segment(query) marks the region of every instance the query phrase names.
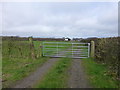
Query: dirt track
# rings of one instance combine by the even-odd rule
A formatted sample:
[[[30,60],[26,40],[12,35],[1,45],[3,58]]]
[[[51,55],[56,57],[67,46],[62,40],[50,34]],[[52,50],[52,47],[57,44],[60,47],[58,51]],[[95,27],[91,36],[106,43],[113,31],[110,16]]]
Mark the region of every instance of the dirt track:
[[[87,78],[86,80],[86,76],[83,69],[81,64],[81,60],[79,59],[73,59],[72,65],[69,71],[70,78],[69,79],[68,84],[68,88],[91,88],[89,84]]]
[[[43,77],[49,70],[52,66],[54,63],[55,65],[55,62],[59,59],[57,58],[51,58],[51,59],[47,61],[47,62],[43,64],[44,65],[40,67],[34,72],[29,76],[20,81],[18,81],[14,87],[11,88],[30,88],[41,79],[43,78]]]

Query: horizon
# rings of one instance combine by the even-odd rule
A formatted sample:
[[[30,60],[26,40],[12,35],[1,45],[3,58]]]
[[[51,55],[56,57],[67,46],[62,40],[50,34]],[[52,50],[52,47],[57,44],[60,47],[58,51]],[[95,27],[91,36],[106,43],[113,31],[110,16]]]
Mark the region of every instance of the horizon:
[[[80,37],[72,37],[74,38],[66,37],[43,37],[35,36],[37,37],[31,36],[19,36],[13,35],[15,36],[11,36],[7,35],[9,36],[0,36],[1,37],[15,37],[26,38],[30,37],[37,38],[61,38],[59,39],[64,38],[71,38],[69,39],[80,38],[84,39],[91,38],[107,38],[120,37],[120,36],[107,37],[82,37],[84,38]]]

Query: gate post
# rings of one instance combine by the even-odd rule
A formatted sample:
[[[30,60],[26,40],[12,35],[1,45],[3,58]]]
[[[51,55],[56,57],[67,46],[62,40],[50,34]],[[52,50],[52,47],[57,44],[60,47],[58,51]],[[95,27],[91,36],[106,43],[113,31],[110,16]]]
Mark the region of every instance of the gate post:
[[[34,47],[33,38],[32,37],[28,37],[30,45],[31,54],[31,58],[34,59],[36,59],[35,51]]]
[[[91,41],[90,53],[90,57],[94,58],[95,54],[95,42],[93,41]]]
[[[40,53],[39,54],[41,58],[43,55],[43,49],[42,51],[43,47],[40,43],[40,51],[39,49]]]

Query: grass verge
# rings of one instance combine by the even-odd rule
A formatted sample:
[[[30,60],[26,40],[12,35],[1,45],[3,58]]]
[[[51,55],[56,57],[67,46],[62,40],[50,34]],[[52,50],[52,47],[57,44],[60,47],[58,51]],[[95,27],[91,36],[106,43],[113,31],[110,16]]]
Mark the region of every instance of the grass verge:
[[[83,59],[82,63],[84,68],[85,68],[85,71],[87,75],[88,79],[93,87],[98,88],[118,88],[118,82],[112,78],[112,77],[105,74],[106,71],[108,71],[107,66],[102,64],[99,64],[92,60],[94,59],[90,58],[86,58],[87,59]]]
[[[63,58],[59,60],[52,68],[45,76],[43,79],[44,80],[42,80],[34,87],[37,88],[65,88],[67,85],[67,78],[68,80],[67,76],[68,78],[67,71],[68,68],[71,64],[72,59],[68,58]]]
[[[3,89],[5,87],[10,87],[10,85],[11,85],[17,81],[17,80],[21,80],[23,78],[27,76],[32,72],[38,67],[43,64],[43,63],[47,61],[47,58],[41,58],[34,60],[30,59],[26,59],[12,58],[4,58],[2,63],[3,67],[2,69],[2,73],[3,83],[2,81],[3,85]]]
[[[32,72],[38,67],[48,60],[49,59],[44,57],[40,57],[38,58],[33,60],[33,59],[28,56],[30,56],[29,54],[30,50],[29,43],[28,41],[3,41],[2,46],[3,44],[2,50],[3,48],[2,57],[3,55],[2,62],[2,80],[3,88],[10,87],[17,81],[22,79],[27,76]],[[34,43],[35,47],[34,47],[36,52],[39,54],[40,53],[36,51],[39,51],[39,44],[42,42],[37,41]]]

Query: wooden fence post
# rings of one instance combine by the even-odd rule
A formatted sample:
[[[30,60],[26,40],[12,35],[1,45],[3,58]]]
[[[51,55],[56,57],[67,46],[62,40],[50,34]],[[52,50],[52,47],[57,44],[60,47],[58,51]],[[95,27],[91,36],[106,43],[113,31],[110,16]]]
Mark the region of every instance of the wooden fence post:
[[[90,55],[93,59],[95,55],[95,42],[93,41],[91,41],[90,54]]]

